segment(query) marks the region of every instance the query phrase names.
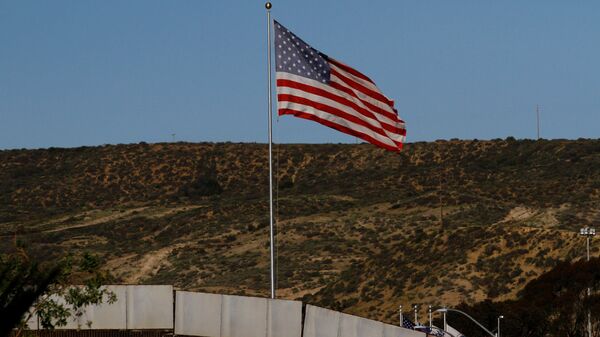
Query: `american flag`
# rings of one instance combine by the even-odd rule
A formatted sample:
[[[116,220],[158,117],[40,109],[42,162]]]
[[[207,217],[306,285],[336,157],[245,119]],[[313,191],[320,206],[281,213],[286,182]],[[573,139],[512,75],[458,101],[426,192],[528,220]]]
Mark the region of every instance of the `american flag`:
[[[407,318],[405,317],[403,317],[402,327],[413,330],[415,328],[415,324]]]
[[[383,94],[369,78],[358,71],[316,50],[275,20],[274,22],[278,108],[279,115],[292,115],[317,122],[337,130],[354,136],[391,151],[400,151],[406,135],[405,124],[399,117],[393,102]]]

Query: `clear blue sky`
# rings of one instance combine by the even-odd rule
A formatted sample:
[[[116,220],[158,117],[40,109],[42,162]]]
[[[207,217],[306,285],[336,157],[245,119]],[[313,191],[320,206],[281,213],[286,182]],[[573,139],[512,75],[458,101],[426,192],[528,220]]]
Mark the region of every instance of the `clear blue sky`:
[[[5,0],[0,2],[0,148],[70,147],[96,144],[170,141],[172,132],[181,141],[221,141],[266,142],[266,21],[263,1],[132,1],[47,1]],[[415,0],[371,1],[274,1],[273,16],[314,47],[368,74],[388,96],[394,98],[402,118],[407,122],[408,142],[454,138],[535,138],[535,105],[541,105],[543,138],[600,138],[600,1],[480,1]],[[355,142],[353,138],[311,122],[285,115],[275,125],[276,142]]]

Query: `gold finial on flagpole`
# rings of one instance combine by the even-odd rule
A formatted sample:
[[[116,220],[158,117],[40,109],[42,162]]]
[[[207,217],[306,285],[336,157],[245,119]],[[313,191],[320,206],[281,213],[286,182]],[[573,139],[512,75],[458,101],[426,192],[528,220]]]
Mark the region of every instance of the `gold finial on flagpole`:
[[[270,10],[272,6],[271,2],[266,2],[265,4],[265,8],[268,10]]]

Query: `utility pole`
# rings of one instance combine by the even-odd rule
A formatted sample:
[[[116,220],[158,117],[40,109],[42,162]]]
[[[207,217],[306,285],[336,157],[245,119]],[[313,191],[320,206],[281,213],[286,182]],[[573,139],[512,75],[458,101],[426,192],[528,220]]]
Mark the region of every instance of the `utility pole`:
[[[587,258],[587,262],[589,262],[590,258],[590,242],[592,237],[596,235],[595,229],[593,228],[585,227],[580,229],[580,233],[579,234],[586,237]],[[589,309],[588,307],[587,318],[587,323],[588,337],[592,337],[591,320],[591,314]],[[587,289],[587,297],[589,298],[591,294],[591,290],[589,286]]]
[[[539,105],[536,105],[536,109],[537,125],[537,140],[541,139],[540,138],[540,114]]]

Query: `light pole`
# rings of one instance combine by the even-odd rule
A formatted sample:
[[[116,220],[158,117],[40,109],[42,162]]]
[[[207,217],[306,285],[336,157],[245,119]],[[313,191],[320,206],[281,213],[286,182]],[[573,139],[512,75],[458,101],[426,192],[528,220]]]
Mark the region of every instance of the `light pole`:
[[[428,311],[429,325],[430,329],[433,325],[432,322],[432,306],[430,305],[428,307]]]
[[[586,238],[587,258],[587,262],[589,262],[590,258],[590,242],[592,237],[596,235],[595,228],[585,227],[580,229],[579,235],[587,237]],[[591,316],[590,311],[588,308],[587,317],[587,323],[588,337],[592,337],[591,324]],[[589,286],[587,289],[587,297],[591,296],[591,290]]]
[[[443,311],[443,323],[444,331],[447,331],[447,324],[446,317],[447,311]]]
[[[417,325],[418,325],[418,316],[417,312],[418,310],[418,305],[415,304],[413,307],[414,311],[414,317],[415,319],[414,324]]]
[[[465,316],[475,323],[487,333],[492,337],[497,337],[497,336],[480,323],[477,321],[472,317],[466,313],[460,310],[456,309],[445,308],[441,308],[434,311],[439,312],[441,312],[445,314],[447,312],[456,312],[461,314]]]
[[[400,305],[399,308],[399,322],[400,322],[399,326],[402,327],[404,326],[403,320],[402,305]]]
[[[499,317],[498,315],[497,322],[497,337],[500,337],[500,320],[504,318],[503,314],[502,316],[501,314]]]

